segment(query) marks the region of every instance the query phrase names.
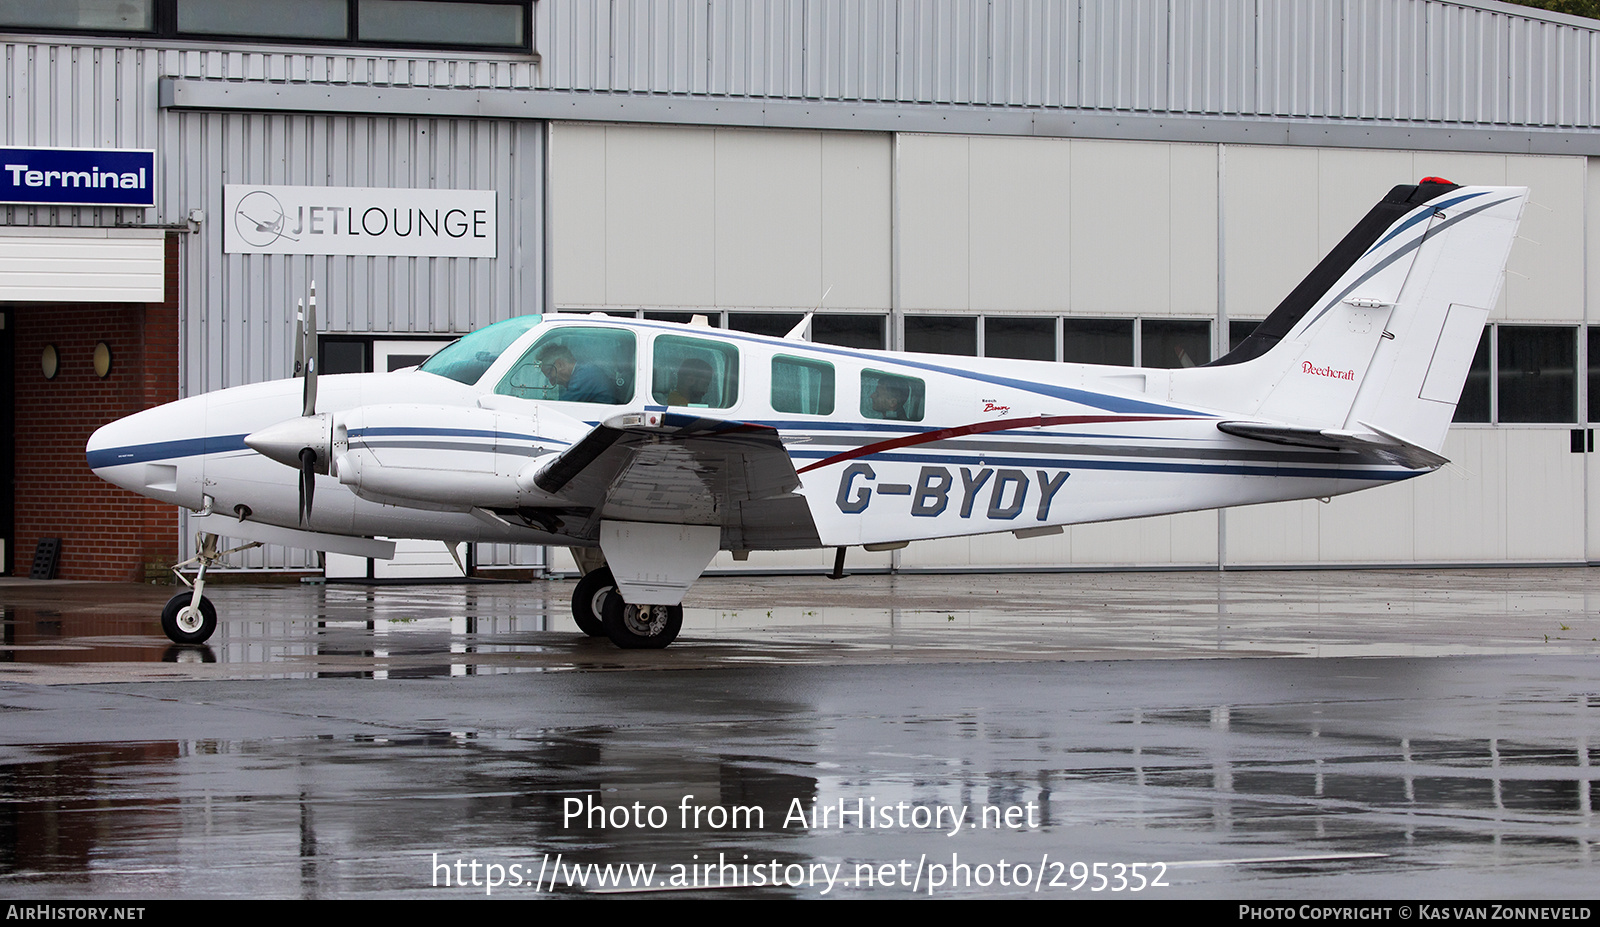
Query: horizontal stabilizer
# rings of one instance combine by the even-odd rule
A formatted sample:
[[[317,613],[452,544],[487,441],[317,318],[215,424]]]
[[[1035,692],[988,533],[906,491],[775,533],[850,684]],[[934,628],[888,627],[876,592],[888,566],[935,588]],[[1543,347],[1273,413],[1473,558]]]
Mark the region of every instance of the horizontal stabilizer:
[[[1251,422],[1225,421],[1218,423],[1218,429],[1230,435],[1280,444],[1358,453],[1363,456],[1417,470],[1437,468],[1448,462],[1447,458],[1425,448],[1363,423],[1371,431],[1363,432]]]

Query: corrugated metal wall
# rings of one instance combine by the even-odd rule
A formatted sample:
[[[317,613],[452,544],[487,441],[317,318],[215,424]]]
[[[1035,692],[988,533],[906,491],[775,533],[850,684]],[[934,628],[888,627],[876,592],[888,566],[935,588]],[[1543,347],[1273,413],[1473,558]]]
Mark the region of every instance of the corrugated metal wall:
[[[1212,115],[1286,116],[1551,127],[1595,126],[1600,117],[1593,86],[1598,30],[1495,4],[1477,6],[1426,0],[834,0],[613,0],[609,3],[545,1],[536,4],[536,47],[543,57],[543,87],[568,90],[1071,109]]]

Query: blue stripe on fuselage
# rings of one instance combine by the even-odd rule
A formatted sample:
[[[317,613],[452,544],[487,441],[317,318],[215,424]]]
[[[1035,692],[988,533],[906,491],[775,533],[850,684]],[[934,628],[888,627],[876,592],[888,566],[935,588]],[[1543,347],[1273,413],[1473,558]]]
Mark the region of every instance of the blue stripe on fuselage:
[[[244,443],[245,433],[235,435],[210,436],[120,447],[86,452],[86,460],[91,469],[130,464],[248,450]]]

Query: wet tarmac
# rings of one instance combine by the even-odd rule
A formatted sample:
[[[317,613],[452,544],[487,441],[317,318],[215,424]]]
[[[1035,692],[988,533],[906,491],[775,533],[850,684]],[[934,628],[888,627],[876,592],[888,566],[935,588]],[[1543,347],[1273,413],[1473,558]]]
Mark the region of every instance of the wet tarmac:
[[[212,586],[222,625],[205,648],[170,646],[154,619],[172,588],[0,579],[0,884],[9,898],[452,898],[684,893],[717,897],[1580,898],[1593,895],[1597,833],[1591,797],[1600,728],[1600,570],[1522,570],[1103,574],[706,578],[690,595],[682,637],[666,652],[623,651],[577,634],[567,611],[572,582],[435,586]]]

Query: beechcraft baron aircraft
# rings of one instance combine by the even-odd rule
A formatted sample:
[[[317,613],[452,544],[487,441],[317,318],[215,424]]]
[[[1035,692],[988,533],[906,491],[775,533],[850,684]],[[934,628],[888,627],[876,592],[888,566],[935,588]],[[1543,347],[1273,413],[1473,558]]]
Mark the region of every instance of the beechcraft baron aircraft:
[[[683,597],[717,552],[832,547],[891,548],[919,539],[1004,532],[1025,536],[1058,532],[1064,525],[1345,493],[1417,476],[1447,462],[1439,454],[1487,315],[1495,304],[1527,190],[1468,187],[1430,177],[1392,190],[1237,349],[1206,366],[1165,370],[851,350],[805,341],[804,324],[782,340],[683,324],[565,314],[511,318],[460,338],[411,371],[315,378],[315,298],[296,345],[307,359],[298,378],[221,390],[145,411],[100,428],[86,447],[89,467],[115,485],[200,512],[200,572],[192,591],[173,597],[162,619],[165,632],[178,643],[203,643],[216,628],[215,610],[202,594],[205,570],[218,557],[216,535],[382,558],[394,549],[374,536],[570,546],[585,573],[572,602],[578,627],[626,648],[665,647],[681,629]]]

